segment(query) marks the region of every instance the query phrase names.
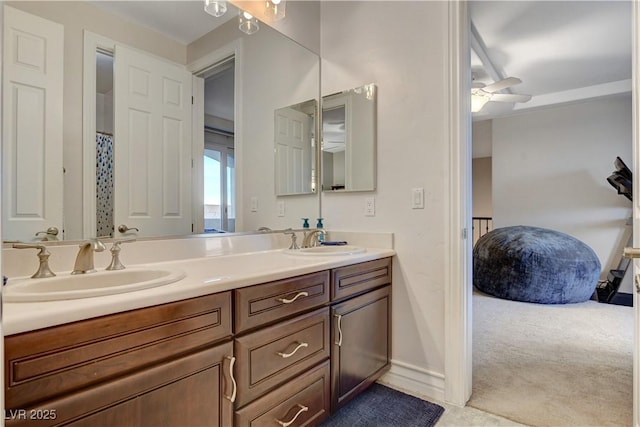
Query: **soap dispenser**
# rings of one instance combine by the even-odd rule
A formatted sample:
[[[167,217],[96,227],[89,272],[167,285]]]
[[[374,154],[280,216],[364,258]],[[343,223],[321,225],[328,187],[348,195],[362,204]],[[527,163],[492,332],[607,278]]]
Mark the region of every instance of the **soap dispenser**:
[[[309,218],[301,218],[303,221],[303,227],[304,231],[303,236],[303,241],[304,243],[307,239],[307,235],[309,227],[310,229]]]
[[[317,218],[317,223],[316,228],[320,230],[323,230],[323,218]],[[318,233],[317,238],[318,242],[321,244],[323,243],[325,239],[324,240],[325,236],[324,233]]]

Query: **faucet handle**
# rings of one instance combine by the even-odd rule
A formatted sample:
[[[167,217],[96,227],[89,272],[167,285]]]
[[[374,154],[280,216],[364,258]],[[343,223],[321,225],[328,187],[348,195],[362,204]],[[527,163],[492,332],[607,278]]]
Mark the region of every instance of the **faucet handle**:
[[[124,243],[128,243],[137,240],[134,238],[127,238],[123,239],[115,239],[110,250],[112,255],[112,259],[110,265],[104,270],[121,270],[126,268],[122,263],[119,258],[119,254],[121,250],[120,244]]]
[[[50,253],[44,245],[38,244],[34,244],[14,243],[11,247],[18,249],[38,249],[39,251],[37,255],[39,259],[39,266],[37,271],[30,278],[45,278],[52,277],[56,276],[50,268],[48,264]]]
[[[297,243],[297,237],[296,232],[289,228],[284,231],[285,236],[286,235],[291,235],[291,244],[289,248],[291,250],[296,250],[300,249],[300,248]]]

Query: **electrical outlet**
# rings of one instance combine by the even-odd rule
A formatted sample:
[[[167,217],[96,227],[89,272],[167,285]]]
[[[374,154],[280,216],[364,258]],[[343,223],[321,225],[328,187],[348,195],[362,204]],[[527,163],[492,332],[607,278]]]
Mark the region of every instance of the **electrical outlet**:
[[[422,188],[413,188],[412,191],[412,209],[424,209],[424,189]]]
[[[277,215],[280,217],[284,217],[285,215],[285,201],[278,201],[277,204]]]
[[[364,215],[367,216],[375,216],[375,198],[373,197],[369,197],[365,198],[365,208]]]
[[[258,198],[254,196],[255,197],[251,197],[250,202],[250,208],[251,212],[257,212],[258,210]]]

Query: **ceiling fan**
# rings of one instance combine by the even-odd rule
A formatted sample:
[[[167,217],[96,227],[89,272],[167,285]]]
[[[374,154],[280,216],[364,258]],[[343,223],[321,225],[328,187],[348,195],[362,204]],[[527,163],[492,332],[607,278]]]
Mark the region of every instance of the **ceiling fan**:
[[[496,93],[502,90],[521,83],[523,82],[519,79],[514,77],[509,77],[487,85],[480,82],[473,82],[471,93],[472,95],[472,112],[477,112],[481,110],[487,102],[491,101],[504,102],[516,102],[521,103],[529,101],[532,95]]]

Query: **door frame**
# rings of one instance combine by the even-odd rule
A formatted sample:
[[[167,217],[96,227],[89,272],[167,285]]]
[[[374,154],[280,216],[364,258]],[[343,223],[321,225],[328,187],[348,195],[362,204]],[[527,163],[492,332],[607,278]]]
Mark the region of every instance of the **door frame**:
[[[633,208],[633,241],[634,247],[640,247],[640,219],[638,215],[640,211],[640,191],[638,187],[640,183],[640,178],[638,174],[640,167],[640,102],[638,90],[640,66],[638,51],[640,44],[640,9],[638,2],[634,1],[632,5],[632,129],[632,145],[633,199],[635,204]],[[633,262],[634,290],[633,302],[634,312],[633,345],[633,426],[640,427],[640,306],[639,286],[634,283],[640,272],[637,259]]]
[[[471,189],[470,185],[471,165],[471,122],[470,103],[471,69],[469,55],[469,18],[467,1],[449,2],[448,16],[449,26],[449,92],[450,96],[449,115],[449,197],[448,204],[449,236],[448,265],[445,295],[445,402],[464,407],[471,395],[472,375],[472,288],[471,239],[467,239],[471,217]],[[637,173],[640,167],[640,102],[638,90],[640,66],[638,51],[640,47],[640,4],[632,2],[632,109],[633,142],[634,200],[640,204],[640,178]],[[640,329],[640,296],[636,290],[634,300],[633,427],[640,427]],[[634,247],[640,247],[640,232],[634,234]],[[640,228],[640,219],[634,215],[634,229]],[[634,261],[634,278],[639,272],[639,267]]]
[[[95,185],[96,179],[95,157],[96,131],[96,62],[95,55],[98,50],[114,53],[116,42],[109,38],[84,30],[83,53],[83,97],[82,102],[83,142],[82,165],[83,188],[82,193],[84,202],[83,207],[83,239],[96,237],[96,189]],[[86,203],[87,199],[94,203]],[[90,186],[86,183],[95,183]]]
[[[242,55],[242,38],[233,41],[209,53],[190,63],[186,67],[187,71],[196,76],[205,70],[221,62],[230,57],[234,57],[235,66],[234,71],[234,166],[235,193],[233,196],[235,199],[235,230],[242,229],[243,223],[243,196],[242,191],[243,187],[242,174],[243,143],[242,126],[242,110],[240,106],[242,98],[242,77],[241,73],[243,60]],[[193,158],[196,163],[200,157],[196,153],[203,153],[203,147],[199,148],[194,145],[192,148]],[[192,141],[196,141],[195,135],[192,135]],[[195,124],[195,113],[192,118]],[[191,181],[195,182],[195,178]]]
[[[466,0],[458,2],[448,2],[448,18],[449,28],[447,52],[449,69],[448,84],[449,101],[448,110],[449,142],[448,210],[445,216],[449,222],[445,239],[448,244],[446,255],[445,299],[444,362],[445,385],[444,396],[446,402],[459,406],[464,406],[471,396],[472,378],[472,290],[471,240],[469,237],[471,228],[471,107],[470,103],[471,75],[469,35],[469,18]]]

